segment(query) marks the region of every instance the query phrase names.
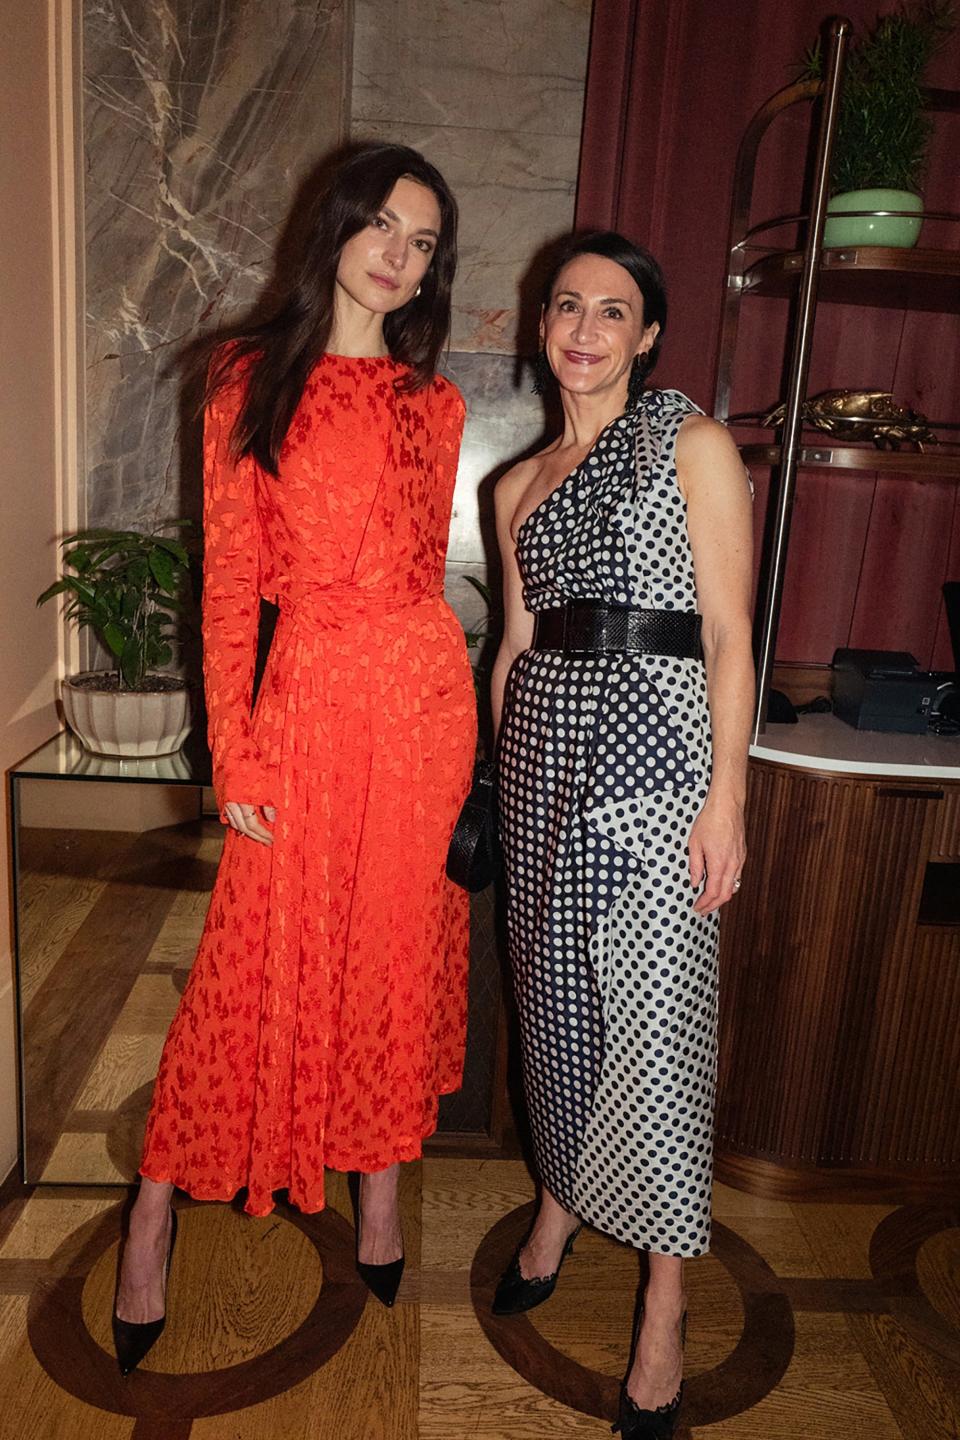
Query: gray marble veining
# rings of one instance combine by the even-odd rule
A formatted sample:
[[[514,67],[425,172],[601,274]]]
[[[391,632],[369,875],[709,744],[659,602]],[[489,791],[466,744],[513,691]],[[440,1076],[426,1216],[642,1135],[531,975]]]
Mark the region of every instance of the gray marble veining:
[[[356,0],[354,50],[353,116],[373,122],[393,122],[579,138],[591,0],[430,0]]]
[[[87,505],[90,522],[142,526],[199,509],[199,433],[170,364],[186,340],[247,309],[268,280],[278,237],[299,185],[316,160],[350,128],[353,134],[404,140],[424,150],[446,174],[461,201],[462,227],[450,369],[466,393],[469,415],[451,536],[451,584],[468,619],[475,606],[455,567],[482,572],[492,543],[488,499],[493,472],[535,440],[541,426],[539,401],[515,386],[513,353],[522,319],[528,350],[536,308],[529,266],[544,242],[569,229],[572,219],[591,0],[206,0],[84,0],[84,107],[87,332]]]
[[[83,11],[83,133],[85,168],[87,509],[90,523],[145,525],[178,514],[197,514],[197,430],[181,412],[184,405],[179,379],[167,371],[183,343],[248,308],[270,275],[274,248],[297,188],[315,162],[345,133],[346,0],[93,0],[85,0]]]
[[[461,211],[461,260],[455,292],[452,343],[457,350],[511,353],[517,345],[522,283],[532,259],[544,243],[569,230],[573,220],[591,6],[590,0],[356,0],[352,108],[354,133],[398,140],[422,150],[440,169],[456,193]]]

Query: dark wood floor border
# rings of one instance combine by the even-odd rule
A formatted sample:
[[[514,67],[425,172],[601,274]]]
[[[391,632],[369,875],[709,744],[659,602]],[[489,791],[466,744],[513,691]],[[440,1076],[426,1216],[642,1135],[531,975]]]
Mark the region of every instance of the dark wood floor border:
[[[5,1259],[0,1264],[0,1295],[29,1295],[37,1285],[50,1278],[51,1272],[49,1261],[45,1259]]]
[[[193,1426],[193,1421],[178,1422],[169,1420],[137,1419],[129,1440],[189,1440]]]
[[[879,1284],[870,1280],[835,1278],[791,1278],[782,1278],[781,1286],[794,1310],[818,1313],[876,1313],[885,1311],[889,1308],[887,1299]]]
[[[64,1126],[63,1133],[86,1133],[107,1134],[116,1120],[116,1110],[82,1110],[72,1109]]]

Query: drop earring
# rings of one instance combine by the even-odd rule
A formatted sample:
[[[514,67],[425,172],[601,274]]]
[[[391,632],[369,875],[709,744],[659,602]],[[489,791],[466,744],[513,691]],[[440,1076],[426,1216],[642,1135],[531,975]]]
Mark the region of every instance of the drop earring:
[[[639,403],[644,386],[644,382],[647,371],[647,357],[638,355],[634,358],[628,382],[627,411],[632,411],[636,409]]]
[[[542,396],[546,393],[548,388],[551,372],[547,358],[545,348],[540,348],[534,362],[533,379],[531,387],[532,393]]]

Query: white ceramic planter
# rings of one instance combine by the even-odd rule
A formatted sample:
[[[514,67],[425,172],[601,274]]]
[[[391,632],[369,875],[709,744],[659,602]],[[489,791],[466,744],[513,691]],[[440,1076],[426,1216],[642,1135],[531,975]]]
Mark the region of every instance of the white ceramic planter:
[[[835,196],[828,202],[828,215],[825,223],[823,245],[829,248],[854,248],[858,246],[880,246],[898,248],[911,248],[917,244],[922,223],[922,215],[847,215],[848,211],[923,211],[923,200],[919,195],[901,190],[876,188],[845,192]]]
[[[189,690],[185,686],[179,689],[153,692],[103,691],[77,686],[72,681],[84,676],[65,679],[61,688],[66,721],[84,746],[97,754],[111,756],[148,757],[173,753],[181,747],[191,727]]]

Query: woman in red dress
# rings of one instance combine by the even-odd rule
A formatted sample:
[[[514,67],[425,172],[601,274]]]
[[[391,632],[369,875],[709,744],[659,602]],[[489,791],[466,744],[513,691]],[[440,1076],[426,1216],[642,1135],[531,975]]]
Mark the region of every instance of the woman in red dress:
[[[448,331],[456,248],[456,205],[440,174],[414,150],[367,143],[341,161],[311,219],[309,252],[288,298],[271,322],[238,334],[213,357],[205,420],[204,665],[216,794],[229,830],[197,960],[164,1049],[147,1125],[141,1176],[121,1265],[114,1328],[121,1369],[133,1369],[162,1329],[175,1185],[199,1199],[228,1199],[245,1187],[247,1212],[268,1214],[278,1189],[306,1213],[324,1206],[324,1167],[361,1173],[358,1267],[374,1294],[392,1304],[403,1265],[397,1194],[398,1162],[414,1159],[436,1124],[438,1097],[460,1085],[465,1034],[468,900],[443,874],[447,844],[470,779],[475,743],[475,704],[462,630],[443,598],[445,551],[464,412],[461,394],[434,370]],[[250,711],[260,596],[276,601],[280,615],[256,707]]]

